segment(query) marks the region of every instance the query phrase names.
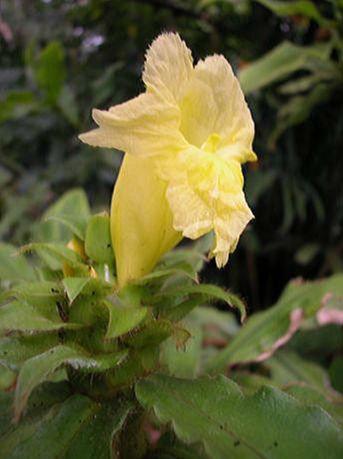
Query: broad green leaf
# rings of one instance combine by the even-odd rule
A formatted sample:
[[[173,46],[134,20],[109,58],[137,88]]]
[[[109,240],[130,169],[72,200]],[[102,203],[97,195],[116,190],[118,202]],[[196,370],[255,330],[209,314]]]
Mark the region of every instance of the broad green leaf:
[[[100,263],[104,263],[110,266],[114,265],[114,255],[112,245],[110,227],[110,220],[108,214],[102,213],[92,216],[88,224],[86,232],[85,249],[88,256],[93,260]]]
[[[24,334],[28,334],[44,332],[49,332],[61,329],[74,329],[82,327],[82,325],[74,323],[62,321],[59,317],[57,311],[53,319],[55,320],[50,319],[43,315],[34,307],[28,304],[18,301],[14,301],[4,306],[0,307],[0,335],[2,335],[13,332],[19,332]]]
[[[160,281],[166,278],[169,278],[174,275],[178,275],[185,276],[192,280],[197,280],[197,276],[194,277],[194,271],[192,267],[186,263],[181,264],[174,268],[156,269],[148,274],[136,280],[135,283],[139,285],[144,284],[150,283],[156,281]]]
[[[316,74],[312,74],[303,76],[289,81],[281,85],[278,89],[279,92],[284,95],[297,95],[304,92],[311,90],[315,85],[321,81],[321,76]]]
[[[59,345],[43,353],[33,357],[24,363],[20,371],[16,388],[14,404],[15,418],[19,418],[33,389],[37,386],[45,381],[59,368],[63,365],[67,365],[87,373],[94,373],[103,372],[117,366],[127,355],[127,351],[119,351],[115,353],[90,356],[83,348],[70,347],[66,345]]]
[[[166,296],[162,301],[161,299],[159,304],[155,308],[155,315],[162,318],[175,322],[178,322],[188,315],[193,310],[204,302],[204,297],[199,294],[197,295],[193,295],[186,299],[182,298],[180,302],[178,299]]]
[[[325,26],[329,26],[335,23],[331,21],[327,20],[321,15],[314,2],[309,0],[284,1],[276,0],[254,0],[268,8],[276,14],[280,16],[286,16],[299,15],[307,17],[314,20],[319,24]]]
[[[190,248],[178,248],[173,250],[169,252],[162,258],[160,262],[157,266],[157,269],[176,268],[180,267],[181,269],[185,270],[195,278],[197,273],[202,269],[205,263],[209,259],[203,254],[207,252],[212,240],[212,236],[211,233],[208,237],[202,238],[198,243],[194,243]]]
[[[205,377],[190,381],[162,375],[154,375],[136,384],[136,397],[145,408],[153,408],[156,415],[162,423],[171,423],[177,436],[186,443],[203,442],[210,459],[226,459],[230,457],[237,459],[251,459],[255,458],[282,459],[339,459],[343,453],[343,435],[338,425],[323,409],[313,406],[308,406],[299,402],[292,397],[277,389],[269,387],[264,387],[251,396],[244,396],[236,384],[223,376],[219,376],[215,378]]]
[[[63,284],[65,288],[68,298],[71,304],[79,295],[85,295],[94,297],[101,296],[105,296],[113,291],[113,285],[102,280],[98,278],[92,278],[90,277],[86,278],[68,277],[63,280]]]
[[[146,317],[148,313],[148,308],[144,307],[120,307],[109,302],[106,302],[110,315],[110,317],[106,334],[106,339],[113,339],[125,334],[137,327]]]
[[[156,296],[157,299],[165,297],[173,297],[171,296],[180,297],[190,295],[195,295],[203,297],[204,300],[220,300],[224,302],[231,307],[237,308],[239,310],[242,322],[244,321],[246,314],[245,306],[242,300],[236,295],[218,286],[210,284],[198,284],[194,285],[189,285],[178,287],[174,289],[167,289],[162,291],[158,294]]]
[[[151,452],[149,451],[148,459],[207,459],[208,457],[204,452],[201,446],[197,447],[192,445],[192,447],[179,441],[174,433],[175,432],[168,431],[160,437],[157,445]]]
[[[268,368],[271,373],[271,377],[277,384],[285,386],[292,383],[299,382],[305,383],[321,392],[324,396],[335,397],[335,394],[332,388],[330,387],[329,378],[325,370],[317,364],[303,359],[294,353],[282,351],[277,351],[274,356],[266,361],[264,365]]]
[[[49,266],[52,269],[63,269],[63,263],[66,263],[83,275],[87,275],[89,271],[88,267],[84,264],[82,259],[80,255],[74,251],[70,249],[63,244],[59,243],[31,243],[22,247],[21,250],[22,253],[35,251]]]
[[[5,122],[9,120],[18,119],[26,116],[30,114],[39,107],[39,104],[35,97],[33,93],[28,91],[9,91],[5,100],[0,101],[0,122]]]
[[[315,317],[317,312],[321,307],[321,302],[325,294],[329,293],[339,296],[343,295],[343,274],[338,274],[329,278],[314,282],[308,282],[300,284],[290,284],[285,290],[278,302],[268,310],[254,314],[246,323],[232,341],[228,347],[221,351],[208,363],[211,370],[217,371],[229,365],[240,363],[246,363],[257,360],[262,360],[272,355],[275,350],[289,340],[296,330],[298,329],[303,318],[308,318]]]
[[[0,281],[10,281],[14,283],[24,280],[29,281],[35,280],[36,276],[33,267],[31,266],[23,255],[18,254],[18,248],[12,245],[4,243],[0,243]]]
[[[199,306],[190,313],[187,319],[198,326],[203,327],[205,335],[210,335],[214,333],[216,337],[217,336],[225,337],[230,339],[237,334],[240,329],[236,319],[231,311],[222,311],[212,307],[204,306]]]
[[[0,363],[12,369],[17,369],[26,360],[38,354],[40,354],[60,343],[57,334],[47,334],[43,335],[39,335],[19,336],[13,336],[0,338]]]
[[[241,71],[240,76],[240,81],[243,89],[246,94],[264,87],[273,83],[278,82],[294,72],[302,69],[306,69],[310,63],[316,60],[327,59],[332,48],[332,44],[318,44],[311,46],[304,47],[295,45],[289,42],[285,41],[259,59],[255,61]]]
[[[90,216],[90,209],[86,194],[82,189],[74,189],[65,193],[55,202],[51,205],[42,217],[42,221],[36,230],[33,238],[43,242],[60,242],[67,243],[72,237],[73,231],[65,225],[66,219],[73,228],[77,227],[80,232],[84,233],[84,222],[88,220]],[[62,218],[64,223],[55,220],[54,219]]]
[[[332,398],[332,392],[329,394],[323,394],[323,392],[304,382],[298,382],[295,380],[284,386],[277,383],[274,378],[272,379],[257,373],[250,373],[247,371],[233,371],[232,376],[233,380],[240,386],[244,394],[249,395],[254,393],[263,386],[274,386],[284,390],[286,392],[305,404],[310,405],[315,405],[322,408],[326,411],[341,425],[343,425],[343,406],[341,398],[336,394],[335,398]]]
[[[16,380],[16,373],[7,367],[1,364],[1,361],[0,363],[0,391],[7,390],[12,386],[13,386]],[[1,352],[0,350],[0,354],[1,356]]]
[[[324,394],[320,391],[312,387],[306,385],[292,384],[285,388],[286,392],[294,397],[301,402],[308,405],[316,405],[321,407],[331,415],[341,426],[343,429],[343,406],[342,399],[335,399],[332,404]]]
[[[170,337],[162,344],[160,360],[161,364],[166,366],[169,375],[184,378],[193,378],[199,375],[200,369],[201,350],[202,338],[202,332],[201,328],[190,321],[185,321],[180,325],[183,327],[190,333],[190,336],[186,343],[181,347],[174,336]]]
[[[49,314],[51,310],[51,305],[55,311],[56,309],[56,301],[64,301],[64,293],[59,283],[50,281],[37,281],[33,282],[24,282],[16,286],[4,293],[8,297],[12,297],[30,304],[34,306],[44,313]]]
[[[62,215],[48,217],[45,221],[53,221],[59,223],[69,229],[72,234],[82,241],[84,241],[88,217],[80,215],[60,214]]]
[[[35,74],[38,85],[44,90],[48,103],[56,104],[57,100],[62,88],[65,78],[66,69],[65,68],[65,58],[64,51],[61,44],[57,41],[52,41],[43,49],[35,66]]]
[[[153,371],[155,371],[158,364],[159,350],[157,346],[153,345],[139,349],[131,349],[126,359],[119,366],[107,374],[108,379],[112,388],[117,390],[132,387],[135,382],[151,373]]]
[[[185,334],[182,333],[183,329],[181,327],[177,327],[168,320],[158,319],[160,320],[153,320],[149,322],[134,334],[127,336],[126,342],[130,347],[137,348],[142,348],[150,346],[157,346],[169,337],[174,334],[183,344],[189,336],[189,333],[185,331]]]
[[[336,84],[324,83],[320,83],[313,88],[309,93],[293,97],[286,103],[281,108],[278,113],[278,123],[271,134],[269,142],[273,144],[286,129],[292,126],[297,125],[303,122],[308,118],[315,107],[320,104],[325,102],[330,98],[336,87]]]
[[[108,402],[100,404],[82,395],[75,394],[68,398],[63,402],[54,404],[38,416],[33,416],[29,413],[19,425],[4,436],[0,438],[0,459],[15,459],[28,458],[43,459],[57,458],[64,459],[116,459],[112,452],[112,439],[120,431],[133,407],[131,403],[126,401]]]

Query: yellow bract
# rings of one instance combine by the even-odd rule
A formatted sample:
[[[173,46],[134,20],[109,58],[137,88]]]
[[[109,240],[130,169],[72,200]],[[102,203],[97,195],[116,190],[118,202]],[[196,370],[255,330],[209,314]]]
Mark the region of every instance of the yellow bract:
[[[161,34],[153,43],[147,52],[143,79],[147,92],[125,103],[112,107],[107,111],[93,110],[93,117],[100,127],[80,136],[81,140],[92,145],[120,149],[126,153],[113,196],[111,217],[113,242],[115,249],[119,284],[123,285],[130,280],[138,278],[151,270],[160,257],[178,243],[182,236],[194,239],[214,230],[215,242],[211,255],[215,256],[218,267],[225,265],[229,255],[236,247],[240,234],[253,216],[244,198],[241,163],[257,160],[252,148],[254,125],[242,92],[229,64],[223,56],[215,55],[200,61],[193,67],[191,52],[176,33]]]

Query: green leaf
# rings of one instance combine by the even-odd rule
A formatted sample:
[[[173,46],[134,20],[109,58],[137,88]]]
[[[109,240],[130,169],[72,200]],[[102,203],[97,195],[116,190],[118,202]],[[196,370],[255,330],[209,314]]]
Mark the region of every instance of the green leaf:
[[[63,269],[63,263],[66,263],[83,275],[87,275],[89,271],[88,266],[85,265],[80,255],[74,251],[70,249],[63,244],[59,243],[31,243],[24,246],[20,249],[21,253],[30,252],[34,251],[48,264],[51,269]]]
[[[35,280],[36,278],[35,272],[26,259],[23,255],[18,254],[18,248],[10,244],[0,243],[0,280],[6,281],[10,281],[14,283],[24,280],[29,281]]]
[[[70,304],[80,295],[85,295],[95,297],[101,296],[105,296],[113,291],[113,285],[98,278],[92,278],[90,277],[86,278],[68,277],[62,281],[66,291]]]
[[[309,64],[316,60],[324,59],[328,58],[332,47],[332,43],[324,44],[318,44],[311,46],[304,47],[295,45],[289,42],[285,41],[259,59],[255,61],[240,72],[240,80],[243,90],[246,94],[255,91],[273,83],[278,82],[294,72],[299,70],[308,68]]]
[[[157,320],[153,320],[148,323],[134,334],[127,336],[126,342],[130,347],[137,348],[142,348],[150,346],[155,347],[172,335],[175,334],[178,339],[180,339],[180,333],[183,329],[177,327],[169,321],[161,319]],[[185,342],[189,336],[188,332],[185,332],[188,334],[181,337],[181,341]]]
[[[28,91],[9,91],[5,100],[0,101],[0,123],[5,122],[9,120],[18,119],[26,116],[30,114],[39,107],[39,104],[35,97],[33,93]]]
[[[49,332],[61,329],[76,329],[82,327],[82,325],[69,322],[63,322],[59,317],[57,313],[50,319],[43,315],[34,306],[18,301],[14,301],[4,306],[0,307],[0,335],[2,335],[13,332],[19,332],[25,334],[29,334],[43,332]]]
[[[336,87],[336,84],[320,83],[313,88],[310,92],[304,95],[300,95],[293,97],[286,103],[281,108],[278,113],[278,124],[271,134],[269,141],[273,145],[281,134],[288,128],[292,126],[297,125],[305,121],[310,115],[316,106],[326,101],[330,98]]]
[[[18,285],[7,291],[7,295],[15,297],[15,298],[26,302],[34,306],[46,307],[57,300],[62,300],[64,295],[63,289],[61,287],[59,283],[52,281],[36,281],[34,282],[24,282]]]
[[[231,311],[222,311],[212,307],[204,306],[199,306],[191,312],[187,318],[193,323],[203,328],[204,330],[205,336],[210,336],[213,334],[217,337],[225,337],[231,340],[233,336],[237,334],[239,330],[239,326],[236,319]]]
[[[65,59],[64,50],[61,44],[57,41],[52,41],[43,49],[35,66],[35,74],[38,85],[44,90],[48,102],[55,105],[62,88],[65,78],[66,71],[65,66]]]
[[[272,355],[275,350],[287,341],[298,328],[303,317],[315,317],[321,306],[321,301],[327,293],[340,296],[343,295],[343,274],[338,274],[326,279],[320,281],[297,284],[290,284],[285,290],[278,302],[268,310],[254,314],[246,323],[232,341],[228,347],[218,353],[209,363],[209,368],[214,371],[218,371],[228,365],[232,365],[238,363],[246,363],[257,360],[262,360]]]
[[[110,220],[108,214],[102,213],[91,217],[87,227],[85,245],[85,250],[89,258],[97,262],[107,264],[111,266],[114,264],[114,256],[111,238],[110,225]]]
[[[85,193],[82,189],[74,189],[65,193],[55,202],[47,210],[42,217],[42,221],[36,230],[34,235],[37,240],[44,242],[61,242],[66,243],[71,239],[74,232],[78,231],[77,236],[82,240],[84,239],[85,229],[85,223],[90,217],[90,209],[87,197]]]
[[[35,355],[40,354],[59,344],[59,340],[57,334],[47,334],[43,335],[13,336],[0,338],[0,363],[11,369],[18,369],[23,362]]]
[[[332,404],[324,394],[320,391],[315,388],[305,385],[291,384],[285,389],[287,393],[291,395],[298,400],[303,403],[309,405],[316,405],[321,407],[331,415],[341,426],[343,429],[343,407],[341,399],[335,399]]]
[[[241,317],[241,321],[243,322],[246,316],[245,306],[242,300],[236,295],[218,286],[210,284],[197,284],[195,285],[188,285],[164,290],[156,294],[155,298],[159,299],[161,297],[180,297],[192,295],[200,296],[204,300],[219,300],[224,302],[231,307],[237,308],[239,310]]]
[[[294,257],[297,263],[304,266],[308,265],[318,254],[320,251],[320,245],[316,243],[306,243],[299,248],[294,255]]]
[[[59,223],[64,226],[70,230],[72,234],[82,241],[85,239],[85,233],[88,219],[89,218],[81,215],[78,215],[62,214],[58,216],[52,216],[47,218],[46,221],[54,221]]]
[[[186,443],[202,442],[209,456],[213,459],[241,458],[296,459],[339,459],[343,453],[343,437],[339,427],[325,411],[314,406],[306,406],[278,389],[264,387],[251,396],[244,396],[237,385],[222,375],[215,378],[205,377],[191,381],[160,375],[154,375],[136,384],[136,397],[145,408],[153,408],[161,423],[171,423],[178,437]]]
[[[123,335],[127,333],[137,327],[146,317],[148,313],[149,309],[145,307],[120,307],[108,302],[105,303],[109,311],[110,317],[106,334],[105,339],[113,339]]]
[[[59,368],[63,365],[67,365],[87,373],[94,373],[103,372],[117,366],[127,356],[127,351],[120,351],[115,353],[91,356],[81,348],[76,348],[63,345],[59,345],[43,353],[33,357],[25,362],[20,371],[16,388],[14,404],[15,418],[19,419],[30,395],[34,388],[45,381]]]
[[[34,416],[29,412],[19,426],[0,438],[0,459],[19,459],[23,458],[48,459],[52,458],[69,459],[114,459],[112,451],[112,439],[120,431],[133,407],[131,403],[124,400],[100,404],[82,395],[72,395],[63,402],[54,404],[38,415]]]
[[[156,269],[148,274],[134,281],[135,284],[139,285],[143,285],[145,284],[163,280],[172,276],[177,275],[185,276],[192,280],[197,280],[197,276],[194,272],[193,268],[189,264],[185,263],[183,265],[181,264],[176,267],[172,268],[166,268]]]
[[[314,20],[319,24],[323,26],[329,26],[334,24],[334,22],[327,20],[322,16],[317,8],[313,2],[308,0],[287,1],[271,0],[254,0],[268,8],[272,11],[277,15],[282,16],[286,16],[299,15],[307,17]]]
[[[79,119],[79,112],[77,102],[75,98],[75,94],[69,86],[64,85],[58,97],[57,104],[61,111],[64,116],[69,123],[75,127],[79,126],[78,125]]]
[[[273,381],[280,385],[286,386],[286,385],[297,382],[305,383],[321,392],[325,396],[334,398],[336,394],[334,392],[329,383],[329,378],[325,370],[317,364],[303,359],[296,354],[291,352],[279,351],[274,354],[274,356],[266,361],[264,365],[270,370]]]
[[[0,364],[0,391],[6,390],[10,390],[8,389],[15,384],[16,378],[16,373],[7,367],[1,364],[1,361]]]
[[[196,447],[184,444],[178,440],[174,433],[170,431],[166,431],[160,438],[157,445],[148,455],[147,459],[205,459],[209,457],[205,455],[203,448]]]
[[[166,367],[170,375],[183,378],[193,378],[199,375],[200,369],[202,334],[201,328],[191,323],[191,321],[185,321],[180,325],[183,327],[190,333],[190,336],[186,343],[181,347],[175,336],[170,337],[162,344],[160,360],[161,364]]]

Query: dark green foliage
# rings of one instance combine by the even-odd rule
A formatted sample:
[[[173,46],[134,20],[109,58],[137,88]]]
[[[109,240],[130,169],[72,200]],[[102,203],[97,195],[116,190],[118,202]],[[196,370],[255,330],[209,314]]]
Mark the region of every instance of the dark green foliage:
[[[59,0],[51,2],[18,0],[1,3],[0,32],[0,237],[0,310],[0,459],[92,459],[175,459],[332,458],[342,458],[342,334],[339,324],[342,312],[341,237],[343,220],[341,159],[343,131],[342,39],[343,5],[341,1],[210,0],[78,1]],[[93,125],[90,116],[92,107],[105,108],[131,98],[143,90],[140,77],[146,46],[163,30],[177,30],[192,49],[196,60],[214,52],[226,55],[240,79],[256,124],[255,150],[261,161],[246,168],[246,195],[257,219],[247,229],[227,268],[218,273],[203,255],[212,247],[211,235],[167,254],[150,273],[118,292],[108,212],[110,195],[121,158],[119,152],[88,148],[76,136]],[[337,273],[319,282],[292,282],[272,308],[252,314],[276,301],[286,282],[298,275],[315,278]],[[243,323],[248,303],[248,320],[241,326],[232,311],[237,310]],[[85,189],[97,214],[92,216]]]
[[[232,258],[234,263],[221,274],[220,284],[229,285],[249,299],[249,303],[255,310],[276,300],[284,284],[291,278],[301,274],[312,278],[341,268],[339,235],[342,229],[342,194],[340,160],[343,123],[342,108],[342,6],[340,2],[318,1],[205,1],[153,0],[121,2],[105,0],[84,2],[49,2],[20,0],[16,3],[4,2],[1,17],[12,33],[1,38],[0,79],[0,217],[0,237],[19,245],[37,238],[33,221],[63,190],[80,185],[84,186],[98,210],[108,209],[109,197],[121,157],[117,152],[86,147],[77,140],[77,135],[91,127],[91,107],[105,108],[128,99],[141,91],[140,73],[146,47],[161,31],[177,29],[192,49],[196,59],[215,52],[224,54],[239,74],[256,124],[255,149],[260,159],[258,166],[249,166],[246,171],[246,190],[256,217]],[[64,226],[84,228],[82,209]],[[207,280],[217,276],[211,267],[204,272]],[[64,211],[55,218],[65,220]]]

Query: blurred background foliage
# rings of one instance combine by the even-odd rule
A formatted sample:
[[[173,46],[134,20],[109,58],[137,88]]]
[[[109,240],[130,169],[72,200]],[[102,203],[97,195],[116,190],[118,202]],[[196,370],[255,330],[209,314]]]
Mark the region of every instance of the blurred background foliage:
[[[239,75],[256,123],[255,149],[260,161],[245,168],[247,197],[256,217],[245,233],[227,268],[219,272],[210,263],[203,275],[205,280],[228,286],[246,298],[250,311],[266,307],[276,300],[287,281],[293,277],[317,278],[342,269],[343,174],[343,1],[205,0],[73,0],[1,0],[0,9],[0,239],[17,245],[33,240],[37,230],[36,220],[52,202],[71,188],[84,187],[94,210],[108,209],[112,188],[121,159],[121,153],[87,147],[77,139],[77,134],[92,127],[91,112],[92,107],[105,108],[137,95],[143,88],[140,76],[146,47],[161,31],[176,30],[181,34],[197,59],[213,53],[223,53]]]

